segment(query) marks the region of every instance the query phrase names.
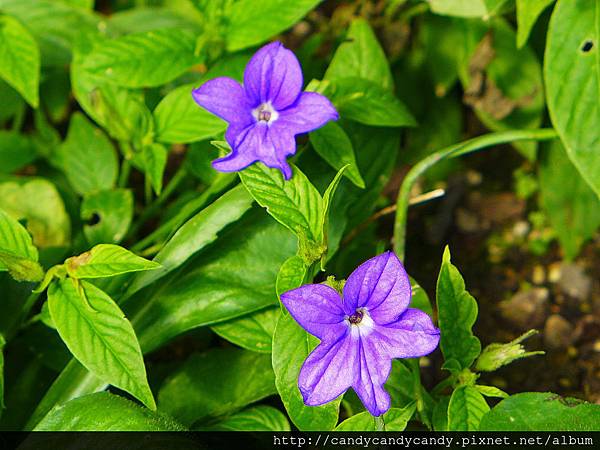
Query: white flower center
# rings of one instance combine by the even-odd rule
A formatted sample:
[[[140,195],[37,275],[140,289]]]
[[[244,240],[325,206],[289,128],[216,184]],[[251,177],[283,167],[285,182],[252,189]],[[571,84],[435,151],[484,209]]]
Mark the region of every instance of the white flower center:
[[[367,309],[363,307],[356,310],[354,314],[345,317],[346,322],[350,328],[352,337],[357,338],[360,336],[364,337],[370,334],[375,324],[374,323],[369,314]]]
[[[259,122],[264,122],[270,124],[277,120],[279,113],[275,110],[270,102],[267,102],[262,104],[253,110],[252,109],[252,114],[255,119]]]

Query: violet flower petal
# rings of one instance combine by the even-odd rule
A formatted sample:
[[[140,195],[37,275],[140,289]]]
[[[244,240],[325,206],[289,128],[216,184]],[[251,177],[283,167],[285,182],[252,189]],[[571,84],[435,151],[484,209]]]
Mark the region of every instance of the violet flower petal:
[[[358,376],[358,347],[346,327],[346,332],[335,341],[321,342],[306,359],[300,371],[298,382],[299,389],[306,405],[317,406],[327,403],[335,399],[347,390],[354,382]]]
[[[391,360],[383,349],[376,340],[361,336],[358,340],[359,354],[359,375],[352,386],[358,396],[371,415],[375,416],[379,416],[389,410],[391,403],[390,397],[383,387],[391,371]]]
[[[287,292],[281,295],[281,301],[295,320],[308,332],[322,340],[325,339],[335,340],[341,335],[347,332],[348,326],[344,320],[345,314],[341,307],[341,299],[338,293],[332,288],[328,286],[319,284],[313,284],[300,287]]]
[[[300,64],[294,53],[287,49],[279,42],[274,42],[261,48],[251,59],[246,67],[244,74],[244,87],[248,98],[251,99],[254,107],[264,103],[270,102],[277,111],[284,109],[296,101],[302,89],[303,77]]]
[[[321,127],[329,121],[338,119],[339,115],[330,101],[323,95],[313,92],[303,92],[298,98],[295,103],[283,110],[279,111],[279,116],[277,121],[278,125],[286,127],[295,135],[309,132]]]
[[[241,170],[256,162],[259,158],[255,151],[260,145],[261,136],[255,126],[249,126],[236,136],[236,143],[232,147],[232,152],[224,157],[212,161],[212,166],[217,170],[224,172],[232,172]]]
[[[357,308],[366,307],[371,317],[377,324],[382,325],[396,321],[409,305],[411,296],[411,287],[409,278],[402,264],[393,252],[388,251],[367,261],[359,266],[348,278],[343,291],[347,314],[352,314]]]
[[[383,326],[375,326],[373,339],[378,339],[386,348],[390,358],[409,358],[420,357],[429,354],[438,346],[440,338],[440,331],[434,325],[430,317],[425,313],[417,309],[408,308],[400,317],[397,321]]]
[[[253,120],[251,113],[251,109],[249,105],[243,88],[237,81],[227,77],[219,77],[207,81],[192,92],[193,97],[197,104],[214,114],[228,122],[249,125]]]

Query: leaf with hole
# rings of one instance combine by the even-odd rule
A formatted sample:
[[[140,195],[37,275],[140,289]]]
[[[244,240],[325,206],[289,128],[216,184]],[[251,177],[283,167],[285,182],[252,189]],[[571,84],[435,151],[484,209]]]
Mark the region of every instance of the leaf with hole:
[[[132,191],[127,189],[116,189],[107,191],[101,191],[85,196],[81,205],[80,215],[82,220],[87,222],[83,227],[84,234],[90,246],[102,243],[119,243],[125,236],[129,228],[132,221],[134,203]]]
[[[600,122],[600,54],[600,6],[597,1],[592,2],[585,0],[559,0],[554,9],[548,29],[544,66],[547,100],[551,120],[563,143],[569,157],[584,179],[600,197],[600,136],[597,124]]]

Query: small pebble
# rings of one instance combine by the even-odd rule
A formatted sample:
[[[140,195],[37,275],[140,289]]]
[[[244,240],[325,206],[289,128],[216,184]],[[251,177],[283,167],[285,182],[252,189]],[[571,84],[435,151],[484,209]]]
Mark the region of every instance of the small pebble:
[[[573,334],[573,327],[570,322],[560,315],[558,314],[552,314],[546,321],[543,334],[544,338],[544,342],[547,348],[556,350],[561,349],[567,349],[572,342]]]
[[[539,285],[544,283],[546,279],[546,273],[544,267],[540,265],[536,265],[533,269],[532,278],[532,282]]]
[[[549,267],[548,274],[548,280],[552,283],[556,283],[560,280],[561,276],[561,266],[560,262],[554,262],[556,263],[552,263]]]

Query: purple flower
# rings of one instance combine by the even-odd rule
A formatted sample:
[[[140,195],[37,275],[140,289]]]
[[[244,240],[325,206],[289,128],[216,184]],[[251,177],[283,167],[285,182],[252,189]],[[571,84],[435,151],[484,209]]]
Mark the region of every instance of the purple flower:
[[[411,286],[408,276],[401,263],[394,253],[387,252],[363,263],[349,277],[343,289],[343,298],[331,287],[319,284],[306,285],[283,294],[280,298],[295,320],[307,331],[322,340],[316,349],[308,356],[301,369],[298,382],[305,405],[316,406],[330,402],[352,387],[370,413],[375,417],[385,413],[390,407],[390,397],[383,387],[391,371],[391,359],[396,358],[411,358],[430,354],[439,344],[439,331],[426,313],[408,307],[411,297]]]
[[[208,81],[192,92],[194,99],[201,106],[229,123],[225,137],[233,151],[223,158],[213,161],[213,168],[225,172],[238,171],[258,161],[262,161],[267,166],[280,169],[287,180],[293,174],[285,158],[296,153],[295,135],[309,132],[322,126],[329,121],[338,119],[338,114],[328,99],[321,94],[310,92],[302,92],[303,78],[299,62],[294,54],[279,42],[274,42],[261,48],[251,59],[245,69],[243,88],[237,81],[227,77],[220,77]]]

